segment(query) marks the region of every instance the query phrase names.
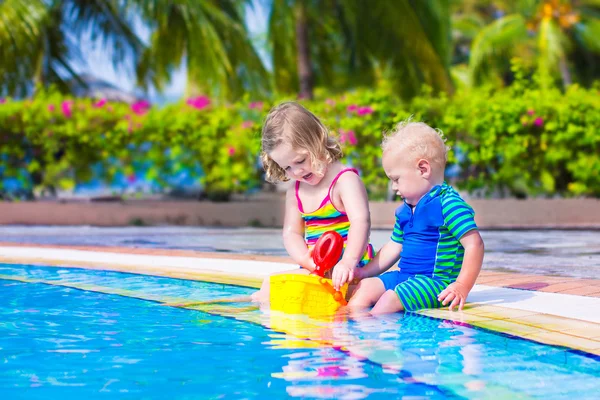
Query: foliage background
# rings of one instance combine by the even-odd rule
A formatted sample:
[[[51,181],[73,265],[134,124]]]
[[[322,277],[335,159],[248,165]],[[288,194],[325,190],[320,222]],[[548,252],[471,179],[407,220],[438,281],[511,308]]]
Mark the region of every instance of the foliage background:
[[[317,89],[314,100],[306,100],[302,103],[319,116],[343,144],[346,163],[356,166],[360,170],[371,199],[384,199],[387,191],[387,179],[380,166],[380,144],[383,133],[393,128],[395,124],[412,116],[442,130],[452,151],[448,170],[450,179],[459,187],[480,195],[513,196],[600,196],[600,99],[598,87],[583,88],[575,84],[563,91],[555,87],[545,88],[529,75],[519,61],[513,61],[514,82],[508,87],[459,88],[451,98],[443,92],[436,94],[426,86],[411,101],[404,101],[388,89],[359,89],[335,95]],[[152,191],[164,192],[172,178],[184,171],[194,171],[194,176],[209,199],[226,200],[231,195],[262,186],[263,174],[259,161],[261,123],[270,107],[286,98],[269,101],[253,101],[247,96],[238,102],[218,102],[205,96],[196,97],[161,108],[152,107],[144,101],[131,105],[88,99],[75,99],[50,89],[26,100],[3,99],[0,105],[0,177],[16,177],[36,194],[68,190],[95,177],[110,183],[119,177],[130,183],[142,178],[154,183]]]

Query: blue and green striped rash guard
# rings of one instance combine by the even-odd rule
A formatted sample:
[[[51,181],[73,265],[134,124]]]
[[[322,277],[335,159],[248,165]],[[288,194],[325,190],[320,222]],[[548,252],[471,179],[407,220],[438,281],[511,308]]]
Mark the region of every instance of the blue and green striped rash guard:
[[[418,203],[413,212],[410,205],[405,202],[395,212],[396,220],[391,239],[395,242],[403,245],[399,267],[403,273],[424,275],[448,283],[455,281],[462,266],[464,255],[464,249],[459,240],[468,232],[477,228],[474,219],[474,211],[459,195],[451,186],[445,182],[432,188]]]

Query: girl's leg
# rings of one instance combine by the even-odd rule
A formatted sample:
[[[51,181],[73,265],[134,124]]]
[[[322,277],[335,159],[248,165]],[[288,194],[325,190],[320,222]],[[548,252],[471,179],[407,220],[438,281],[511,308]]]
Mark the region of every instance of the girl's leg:
[[[365,279],[359,282],[348,304],[349,307],[356,308],[372,307],[386,291],[383,281],[377,277]]]
[[[259,291],[255,292],[251,295],[251,301],[264,303],[265,302],[269,302],[270,296],[270,276],[274,275],[289,274],[300,274],[307,275],[311,272],[306,269],[302,268],[298,268],[293,270],[281,272],[279,273],[273,274],[264,278],[263,282]]]

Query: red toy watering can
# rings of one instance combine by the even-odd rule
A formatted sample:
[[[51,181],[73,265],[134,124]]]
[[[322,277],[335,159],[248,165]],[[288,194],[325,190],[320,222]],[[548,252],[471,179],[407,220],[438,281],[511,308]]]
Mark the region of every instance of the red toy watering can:
[[[321,277],[320,282],[333,296],[336,301],[345,306],[347,303],[340,292],[335,290],[331,284],[323,277],[325,273],[336,265],[342,254],[344,246],[344,242],[341,235],[334,231],[327,231],[318,239],[313,249],[312,256],[317,268],[313,273]]]
[[[326,272],[335,266],[339,260],[340,256],[342,255],[344,242],[341,235],[334,231],[327,231],[318,239],[313,249],[312,256],[314,263],[315,261],[316,267],[314,273],[319,276],[323,277],[325,272]]]

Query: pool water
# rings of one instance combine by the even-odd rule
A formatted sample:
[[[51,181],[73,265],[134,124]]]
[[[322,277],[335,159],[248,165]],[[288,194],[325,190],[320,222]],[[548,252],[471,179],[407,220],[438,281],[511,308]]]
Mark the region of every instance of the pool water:
[[[274,398],[293,397],[351,399],[366,398],[499,398],[592,399],[600,392],[600,363],[598,357],[536,343],[459,324],[409,313],[384,317],[353,320],[320,321],[303,325],[316,328],[303,337],[277,331],[269,312],[247,303],[209,307],[202,311],[164,305],[176,302],[209,302],[227,297],[248,295],[253,289],[224,285],[121,273],[2,264],[0,268],[0,398],[174,398]]]

